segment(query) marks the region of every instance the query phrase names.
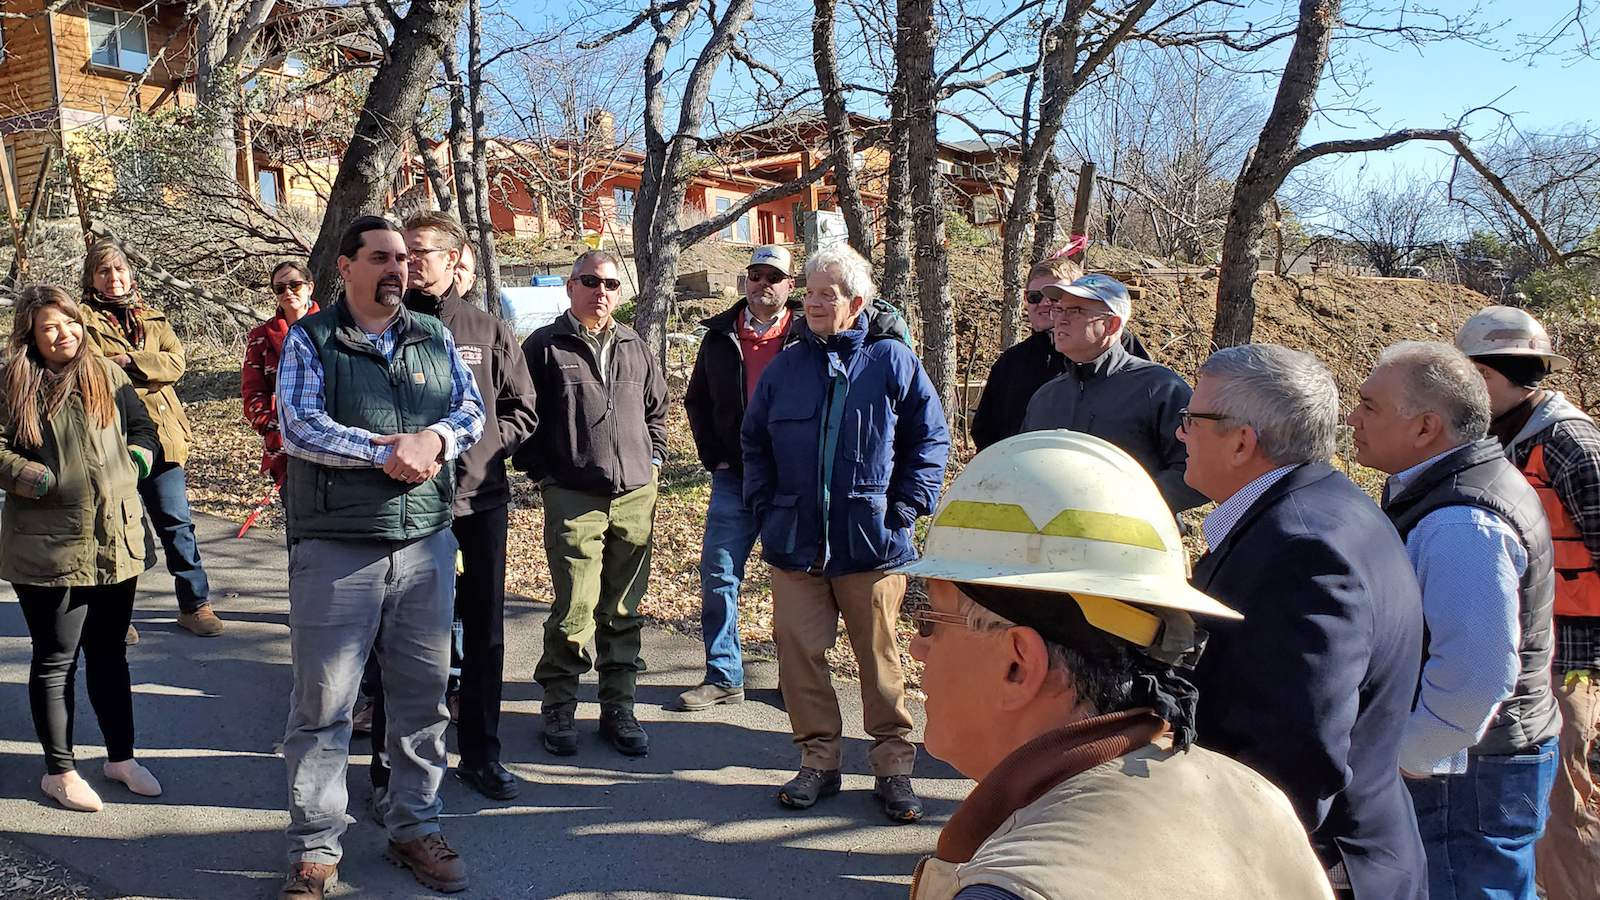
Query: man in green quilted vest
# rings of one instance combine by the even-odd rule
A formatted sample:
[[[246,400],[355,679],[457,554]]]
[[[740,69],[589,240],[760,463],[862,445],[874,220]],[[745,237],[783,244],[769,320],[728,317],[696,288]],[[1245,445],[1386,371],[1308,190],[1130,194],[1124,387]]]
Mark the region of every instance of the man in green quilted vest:
[[[473,378],[440,320],[404,308],[407,251],[400,230],[385,219],[366,215],[349,224],[339,246],[338,269],[346,287],[343,299],[294,324],[285,340],[276,390],[280,427],[290,461],[284,494],[290,542],[290,640],[295,678],[284,748],[290,783],[289,870],[279,900],[319,900],[336,878],[347,804],[345,777],[353,708],[367,651],[375,645],[384,675],[388,723],[385,745],[392,771],[389,788],[374,801],[389,834],[386,856],[433,890],[452,892],[468,886],[465,865],[439,832],[439,788],[445,768],[446,691],[457,544],[451,530],[455,459],[481,437],[484,408]]]

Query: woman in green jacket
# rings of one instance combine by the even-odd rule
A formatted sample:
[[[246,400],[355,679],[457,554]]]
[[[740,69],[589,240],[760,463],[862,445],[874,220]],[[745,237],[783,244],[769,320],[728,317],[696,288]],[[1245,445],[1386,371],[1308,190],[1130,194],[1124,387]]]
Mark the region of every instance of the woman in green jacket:
[[[47,761],[41,789],[70,810],[99,811],[101,798],[76,772],[71,734],[78,653],[84,651],[88,693],[108,749],[104,775],[147,797],[161,794],[161,786],[150,771],[135,761],[132,701],[124,637],[131,618],[137,579],[155,548],[145,527],[137,483],[148,471],[159,447],[158,430],[122,369],[95,353],[85,340],[85,313],[67,293],[54,285],[24,288],[17,300],[0,402],[0,488],[8,495],[0,514],[0,578],[12,583],[33,641],[29,691],[33,721]]]
[[[160,432],[159,451],[149,476],[138,486],[147,512],[164,550],[180,611],[177,624],[203,638],[222,634],[224,623],[211,611],[208,578],[203,568],[191,516],[183,467],[192,438],[190,426],[173,387],[186,368],[184,350],[167,318],[158,310],[144,304],[126,255],[116,242],[99,241],[87,251],[82,278],[85,339],[124,371]],[[130,631],[130,642],[138,637]]]

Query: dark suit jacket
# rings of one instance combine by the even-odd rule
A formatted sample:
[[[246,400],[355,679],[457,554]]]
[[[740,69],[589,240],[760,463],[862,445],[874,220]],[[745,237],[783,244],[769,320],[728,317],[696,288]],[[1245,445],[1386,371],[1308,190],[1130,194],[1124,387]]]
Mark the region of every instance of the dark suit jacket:
[[[1419,676],[1423,623],[1419,588],[1402,542],[1375,502],[1346,477],[1319,463],[1302,466],[1284,476],[1250,507],[1229,534],[1196,564],[1193,585],[1244,614],[1244,620],[1208,623],[1212,635],[1193,675],[1200,694],[1197,726],[1199,743],[1251,766],[1287,793],[1326,866],[1344,860],[1357,900],[1406,900],[1426,898],[1426,862],[1411,801],[1400,776],[1396,754]]]

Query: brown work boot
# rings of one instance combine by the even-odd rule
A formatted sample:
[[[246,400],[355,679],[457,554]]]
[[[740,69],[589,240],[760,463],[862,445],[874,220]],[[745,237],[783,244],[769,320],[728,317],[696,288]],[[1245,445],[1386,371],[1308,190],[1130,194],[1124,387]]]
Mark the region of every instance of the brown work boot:
[[[404,843],[389,842],[385,855],[389,861],[410,871],[418,882],[431,889],[446,893],[458,892],[468,887],[470,882],[463,861],[438,832]]]
[[[208,637],[222,635],[224,628],[224,622],[214,614],[210,606],[206,605],[191,613],[180,613],[177,619],[177,623],[184,628],[199,636]]]
[[[325,890],[337,883],[337,865],[305,862],[300,862],[293,865],[280,890],[277,900],[323,900]]]

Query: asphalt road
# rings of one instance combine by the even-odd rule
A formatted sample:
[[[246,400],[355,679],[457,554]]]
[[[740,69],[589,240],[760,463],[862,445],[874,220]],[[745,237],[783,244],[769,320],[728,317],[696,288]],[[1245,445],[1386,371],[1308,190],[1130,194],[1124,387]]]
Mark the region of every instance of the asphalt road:
[[[858,699],[852,684],[840,685],[847,732],[844,793],[800,814],[778,805],[774,792],[799,763],[775,689],[775,664],[748,663],[749,701],[689,715],[662,709],[704,672],[699,639],[648,629],[637,713],[651,735],[652,753],[644,760],[621,757],[594,734],[597,713],[591,676],[579,710],[583,746],[576,758],[553,758],[539,746],[539,689],[532,679],[546,607],[517,597],[507,602],[507,685],[501,731],[507,766],[525,782],[519,799],[508,804],[489,801],[447,776],[444,788],[444,832],[468,863],[473,883],[461,898],[606,898],[610,900],[733,898],[904,898],[916,860],[934,848],[938,832],[972,784],[924,753],[919,757],[915,779],[929,815],[916,826],[891,826],[873,801]],[[170,576],[160,569],[144,574],[134,618],[142,640],[130,649],[139,756],[164,783],[164,797],[139,798],[101,776],[104,747],[79,677],[76,734],[79,768],[108,804],[98,815],[68,812],[40,793],[43,764],[29,716],[26,683],[30,647],[23,618],[9,587],[0,582],[0,831],[44,858],[62,863],[103,898],[273,898],[284,871],[287,786],[279,748],[291,681],[286,621],[286,564],[282,534],[256,531],[235,540],[236,525],[201,515],[197,523],[216,608],[228,625],[224,636],[204,640],[176,627]],[[335,897],[410,898],[438,897],[382,860],[383,832],[368,816],[367,742],[359,738],[352,747],[351,816]]]

